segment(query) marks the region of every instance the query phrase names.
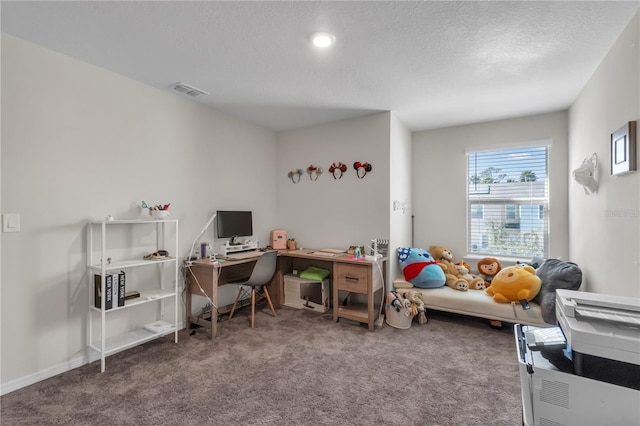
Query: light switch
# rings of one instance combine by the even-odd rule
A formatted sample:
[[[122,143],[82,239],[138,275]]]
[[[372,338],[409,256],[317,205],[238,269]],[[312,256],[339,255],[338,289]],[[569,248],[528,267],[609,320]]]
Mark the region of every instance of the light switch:
[[[2,218],[3,226],[3,232],[20,232],[20,214],[10,213],[6,213],[8,214],[3,214]]]

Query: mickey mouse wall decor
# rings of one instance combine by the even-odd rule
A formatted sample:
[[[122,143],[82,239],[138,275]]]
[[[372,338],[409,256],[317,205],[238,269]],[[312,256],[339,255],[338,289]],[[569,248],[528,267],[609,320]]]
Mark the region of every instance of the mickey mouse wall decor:
[[[372,171],[372,166],[368,163],[355,162],[353,166],[356,171],[357,177],[360,179],[364,178],[368,172]]]
[[[288,176],[292,181],[295,184],[299,182],[302,174],[304,174],[303,173],[302,169],[296,169],[289,171]]]
[[[312,181],[316,181],[319,176],[319,175],[323,173],[323,169],[322,168],[311,165],[307,168],[307,174],[308,172],[310,178]]]
[[[336,163],[335,162],[330,166],[329,171],[332,175],[334,179],[341,179],[343,174],[347,171],[347,166],[340,162]]]

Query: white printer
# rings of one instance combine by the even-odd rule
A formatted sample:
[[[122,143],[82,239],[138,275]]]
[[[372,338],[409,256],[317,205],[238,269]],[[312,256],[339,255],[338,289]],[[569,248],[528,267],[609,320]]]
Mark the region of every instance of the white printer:
[[[640,299],[635,298],[567,290],[556,290],[556,314],[559,324],[565,335],[573,354],[574,365],[576,374],[582,374],[582,354],[586,354],[619,361],[640,365]]]
[[[640,299],[568,290],[556,290],[556,315],[559,323],[555,333],[548,329],[516,324],[515,330],[520,372],[523,409],[523,423],[528,426],[535,425],[640,425]]]

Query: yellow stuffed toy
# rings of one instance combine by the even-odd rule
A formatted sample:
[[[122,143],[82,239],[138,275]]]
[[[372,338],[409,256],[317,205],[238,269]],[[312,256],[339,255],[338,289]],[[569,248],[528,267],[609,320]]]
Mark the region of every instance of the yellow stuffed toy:
[[[468,274],[467,278],[461,274],[453,260],[453,255],[450,249],[443,246],[437,246],[433,245],[429,247],[429,252],[434,259],[441,267],[445,273],[446,285],[456,290],[465,291],[469,289],[484,289],[484,280],[479,277],[474,277]]]
[[[501,303],[520,302],[525,310],[529,308],[528,300],[529,302],[539,293],[541,286],[541,279],[537,276],[534,268],[528,265],[524,266],[512,266],[502,269],[493,279],[491,285],[484,291],[489,295],[493,296],[494,300]]]

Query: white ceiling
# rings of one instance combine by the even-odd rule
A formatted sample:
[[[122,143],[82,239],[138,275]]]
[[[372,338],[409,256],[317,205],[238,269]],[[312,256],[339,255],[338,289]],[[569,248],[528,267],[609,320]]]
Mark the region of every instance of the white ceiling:
[[[184,82],[210,93],[193,100],[275,130],[291,129],[390,110],[412,131],[562,110],[570,106],[640,5],[640,1],[560,1],[462,2],[440,1],[262,2],[164,1],[121,2],[101,1],[67,2],[1,2],[2,31],[180,96],[172,87],[177,82]],[[332,50],[318,51],[310,46],[308,35],[318,30],[334,32],[337,40]]]

